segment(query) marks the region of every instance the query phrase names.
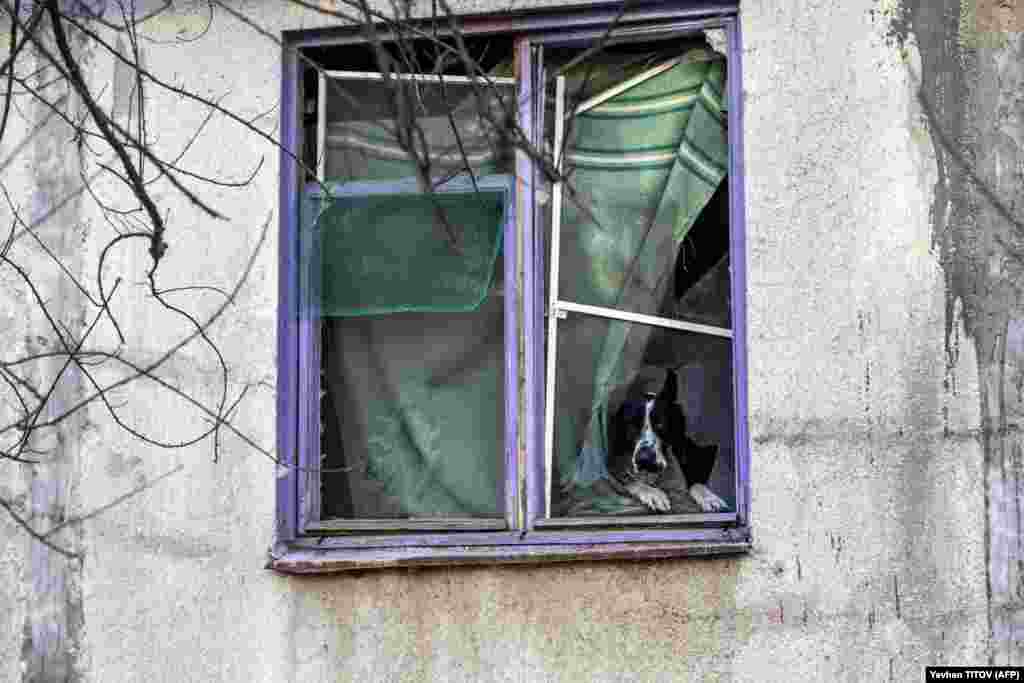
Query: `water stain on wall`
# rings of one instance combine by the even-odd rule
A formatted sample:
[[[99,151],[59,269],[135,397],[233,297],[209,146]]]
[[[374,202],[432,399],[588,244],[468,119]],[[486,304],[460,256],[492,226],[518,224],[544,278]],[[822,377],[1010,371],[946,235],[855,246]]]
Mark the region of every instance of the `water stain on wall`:
[[[890,14],[890,41],[902,51],[916,45],[921,61],[918,98],[937,158],[938,175],[931,212],[933,247],[938,251],[946,282],[946,349],[950,368],[959,361],[955,341],[959,326],[973,343],[977,359],[981,406],[981,436],[984,453],[986,524],[985,535],[991,663],[1024,662],[1024,548],[1022,544],[1021,426],[1024,415],[1024,290],[1024,80],[1024,4],[1000,0],[905,0]]]

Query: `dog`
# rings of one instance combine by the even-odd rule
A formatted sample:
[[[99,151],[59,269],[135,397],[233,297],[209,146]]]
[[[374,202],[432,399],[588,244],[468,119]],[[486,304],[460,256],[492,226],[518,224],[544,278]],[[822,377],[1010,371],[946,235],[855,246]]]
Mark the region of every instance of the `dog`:
[[[685,479],[683,487],[704,512],[714,512],[727,509],[727,503],[706,487],[718,453],[718,445],[699,446],[685,434],[685,417],[677,401],[678,382],[675,370],[669,369],[665,382],[658,394],[649,393],[640,399],[626,399],[618,408],[609,424],[609,442],[608,471],[612,478],[633,497],[655,512],[670,512],[672,503],[665,491],[657,487],[658,481],[669,466],[668,457],[676,458]]]

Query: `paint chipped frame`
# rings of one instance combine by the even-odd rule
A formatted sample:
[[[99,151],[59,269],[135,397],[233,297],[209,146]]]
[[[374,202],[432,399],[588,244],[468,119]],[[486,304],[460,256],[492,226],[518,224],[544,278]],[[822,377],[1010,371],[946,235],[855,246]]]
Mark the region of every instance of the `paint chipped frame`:
[[[616,22],[616,34],[641,39],[720,27],[726,34],[728,55],[730,256],[732,267],[734,398],[735,403],[736,519],[723,527],[697,523],[684,527],[612,528],[613,520],[604,528],[542,528],[534,523],[543,517],[544,321],[544,234],[534,193],[540,173],[526,153],[516,151],[516,224],[505,236],[506,283],[521,282],[520,297],[512,296],[516,288],[506,285],[506,396],[518,396],[506,408],[506,473],[520,473],[505,480],[517,503],[505,530],[426,531],[339,537],[310,532],[305,522],[304,473],[312,462],[302,452],[303,432],[312,429],[299,400],[307,394],[310,371],[303,348],[311,346],[311,335],[298,314],[300,169],[292,156],[282,150],[280,164],[279,275],[277,445],[280,456],[276,488],[276,532],[267,567],[281,572],[303,574],[403,565],[529,563],[591,559],[656,558],[745,552],[751,548],[745,292],[745,221],[743,185],[741,36],[736,2],[681,1],[638,6],[624,13],[608,3],[544,12],[464,17],[461,29],[468,34],[515,34],[515,57],[521,127],[536,143],[541,135],[538,57],[540,46],[585,41],[603,35],[610,23]],[[281,140],[285,150],[301,150],[301,74],[296,49],[363,42],[359,27],[283,34]],[[523,351],[523,374],[518,373],[520,344]]]

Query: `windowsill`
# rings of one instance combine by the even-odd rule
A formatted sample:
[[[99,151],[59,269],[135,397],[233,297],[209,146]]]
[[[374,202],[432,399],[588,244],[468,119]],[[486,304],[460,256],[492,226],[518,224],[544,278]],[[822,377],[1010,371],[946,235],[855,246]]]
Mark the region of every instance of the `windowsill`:
[[[428,531],[489,531],[506,530],[508,525],[505,519],[501,517],[491,519],[479,517],[462,519],[448,518],[396,519],[392,520],[382,519],[328,519],[307,525],[306,530],[310,534],[393,532]]]
[[[683,557],[743,554],[753,548],[748,529],[718,529],[721,540],[710,540],[679,542],[621,543],[545,543],[538,538],[536,544],[424,547],[388,547],[348,549],[343,553],[333,549],[285,545],[272,549],[266,568],[283,574],[304,575],[405,567],[468,565],[538,564],[580,561],[669,559]]]
[[[737,516],[735,512],[716,513],[660,514],[638,515],[609,515],[602,517],[587,516],[583,517],[557,517],[539,520],[534,523],[535,528],[542,529],[575,528],[606,528],[668,527],[689,524],[712,524],[735,523]]]

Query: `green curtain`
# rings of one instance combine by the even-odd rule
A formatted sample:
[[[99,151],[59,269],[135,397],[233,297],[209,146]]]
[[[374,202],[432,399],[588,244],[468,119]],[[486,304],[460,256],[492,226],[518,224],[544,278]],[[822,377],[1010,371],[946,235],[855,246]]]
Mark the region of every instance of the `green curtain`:
[[[346,195],[326,200],[317,222],[318,248],[321,276],[318,301],[320,316],[351,317],[406,312],[469,312],[477,309],[490,289],[502,239],[506,196],[500,192],[475,192],[471,186],[460,192],[401,192],[397,186],[394,192],[363,194],[349,186]]]
[[[658,316],[671,284],[677,248],[727,172],[728,157],[724,95],[726,79],[724,60],[705,48],[688,51],[677,65],[572,118],[568,131],[567,172],[572,188],[562,213],[559,299]],[[606,486],[607,422],[610,393],[631,381],[642,365],[651,327],[594,319],[577,321],[559,333],[559,386],[556,419],[556,465],[563,494],[554,492],[556,514],[586,514],[616,512],[635,507],[635,502],[617,495]]]

